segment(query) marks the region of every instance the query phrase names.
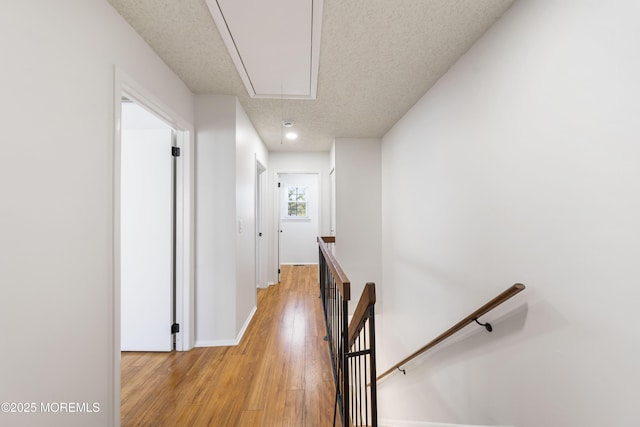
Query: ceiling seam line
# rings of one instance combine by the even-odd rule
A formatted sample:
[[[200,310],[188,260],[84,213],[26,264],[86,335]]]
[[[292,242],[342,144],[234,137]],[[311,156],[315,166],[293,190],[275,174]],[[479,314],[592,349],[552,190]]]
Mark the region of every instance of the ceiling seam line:
[[[228,25],[226,18],[219,4],[218,0],[215,0],[217,6],[220,12],[220,14],[223,20],[233,44],[239,59],[241,63],[250,85],[253,92],[252,98],[256,96],[257,92],[254,86],[250,76],[244,62],[239,50],[229,26]]]
[[[313,49],[314,43],[314,0],[311,0],[311,43],[309,51],[310,52],[309,81],[309,86],[308,91],[310,99],[314,99],[312,90],[313,84],[313,58],[314,54]],[[317,93],[315,97],[317,99]],[[319,63],[318,66],[319,69]]]

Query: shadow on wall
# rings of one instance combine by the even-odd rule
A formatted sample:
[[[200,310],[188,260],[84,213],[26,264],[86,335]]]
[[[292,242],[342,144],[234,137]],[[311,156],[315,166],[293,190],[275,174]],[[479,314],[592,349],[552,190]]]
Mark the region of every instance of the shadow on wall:
[[[505,347],[516,344],[525,326],[529,311],[529,303],[524,303],[498,318],[492,318],[490,313],[481,318],[480,322],[490,322],[494,332],[488,333],[485,328],[474,323],[469,325],[459,333],[401,367],[407,374],[398,371],[378,383],[379,397],[383,399],[387,391],[399,390],[413,402],[424,402],[424,406],[418,412],[423,414],[417,419],[442,420],[456,420],[459,408],[451,400],[446,391],[440,389],[442,374],[455,382],[460,393],[465,393],[464,377],[456,378],[457,374],[446,368],[453,365],[459,365],[463,362]],[[387,396],[394,401],[393,408],[388,408],[389,413],[383,410],[381,415],[396,417],[406,413],[405,399],[396,400],[400,396]],[[433,424],[424,421],[413,425],[428,426]],[[461,374],[464,375],[468,372],[464,367]],[[412,411],[413,416],[419,415]],[[437,337],[433,336],[429,341]]]
[[[489,333],[481,326],[474,323],[468,326],[459,333],[440,344],[406,365],[403,369],[410,371],[418,371],[427,366],[430,372],[456,363],[517,345],[525,341],[530,341],[536,337],[557,331],[568,324],[568,320],[549,303],[545,301],[540,301],[532,304],[526,302],[493,319],[490,312],[478,320],[483,323],[488,322],[493,326],[493,331]],[[526,326],[527,330],[526,334],[523,332]],[[539,321],[544,318],[544,322]]]
[[[457,419],[460,409],[459,405],[483,402],[492,397],[475,395],[486,391],[487,381],[492,382],[510,381],[515,388],[518,381],[517,377],[523,369],[539,369],[539,367],[523,366],[523,361],[517,359],[503,357],[504,350],[516,346],[522,347],[524,351],[531,346],[526,343],[548,334],[555,333],[569,325],[567,319],[547,301],[540,301],[533,303],[525,302],[496,318],[490,312],[481,318],[481,322],[489,322],[493,327],[493,332],[487,332],[485,328],[474,323],[468,326],[464,330],[405,365],[406,376],[399,371],[380,381],[378,387],[381,397],[385,396],[385,390],[402,390],[402,395],[412,396],[409,400],[413,402],[421,401],[426,404],[422,410],[431,419]],[[486,413],[477,414],[477,419],[484,423],[490,421]],[[451,400],[451,383],[455,391],[455,402]],[[402,412],[404,408],[397,408],[391,412]],[[405,399],[394,402],[402,406]]]
[[[485,328],[474,323],[469,325],[462,331],[402,367],[407,373],[411,372],[422,373],[427,366],[429,371],[434,371],[470,358],[474,358],[480,355],[484,355],[498,349],[517,344],[517,335],[524,329],[529,311],[529,303],[524,303],[496,319],[491,319],[491,313],[486,314],[483,318],[479,319],[482,323],[489,322],[493,327],[493,332],[489,333]]]

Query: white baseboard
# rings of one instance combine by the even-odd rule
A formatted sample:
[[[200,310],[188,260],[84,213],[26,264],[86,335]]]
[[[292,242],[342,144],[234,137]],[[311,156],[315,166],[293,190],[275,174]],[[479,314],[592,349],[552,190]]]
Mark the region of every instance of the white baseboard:
[[[413,421],[391,420],[384,420],[380,419],[378,423],[379,427],[498,427],[496,426],[467,425],[453,424],[443,423],[427,422]]]
[[[279,284],[279,282],[272,282],[270,281],[265,284],[267,285],[261,286],[257,286],[257,289],[268,289],[272,286]]]
[[[307,265],[318,265],[318,262],[299,262],[287,263],[283,262],[279,264],[281,265],[288,266]]]
[[[236,339],[237,342],[236,345],[239,344],[251,321],[253,317],[257,310],[257,306],[253,306],[253,307],[247,318],[244,323]]]
[[[208,347],[231,346],[237,346],[240,342],[253,317],[257,310],[257,306],[254,306],[238,334],[235,339],[211,340],[197,340],[195,343],[195,347]]]
[[[238,345],[238,341],[234,339],[229,339],[225,340],[196,340],[195,345],[195,347],[211,347],[230,346],[234,346]]]

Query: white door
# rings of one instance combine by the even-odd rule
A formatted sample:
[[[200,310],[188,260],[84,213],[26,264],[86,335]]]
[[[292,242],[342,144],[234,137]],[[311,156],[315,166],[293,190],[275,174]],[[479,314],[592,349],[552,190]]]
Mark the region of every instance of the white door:
[[[173,160],[171,155],[172,129],[123,129],[121,139],[121,347],[122,351],[171,351],[173,346],[171,328],[173,317],[173,227],[172,166]]]
[[[330,236],[335,236],[336,220],[336,191],[335,193],[336,188],[335,183],[335,168],[330,173],[330,205]]]
[[[256,161],[256,205],[255,219],[256,241],[255,248],[256,246],[255,262],[256,284],[257,288],[266,287],[266,267],[264,254],[265,240],[263,225],[263,197],[264,187],[263,182],[266,176],[265,172],[266,170],[262,164]]]
[[[314,264],[318,263],[317,240],[319,225],[318,179],[318,174],[308,173],[299,174],[279,174],[280,192],[280,218],[279,241],[279,256],[280,264]]]

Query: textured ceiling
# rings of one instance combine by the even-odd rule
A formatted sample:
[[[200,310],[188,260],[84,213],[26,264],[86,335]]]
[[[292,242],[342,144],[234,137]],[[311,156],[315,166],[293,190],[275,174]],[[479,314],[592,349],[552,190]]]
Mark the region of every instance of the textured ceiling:
[[[381,137],[397,122],[512,4],[513,0],[324,0],[317,100],[288,100],[250,99],[210,14],[204,0],[108,0],[194,93],[228,94],[237,96],[266,145],[271,151],[328,151],[335,137]],[[283,118],[295,120],[299,138],[295,142],[281,141],[281,122]]]

